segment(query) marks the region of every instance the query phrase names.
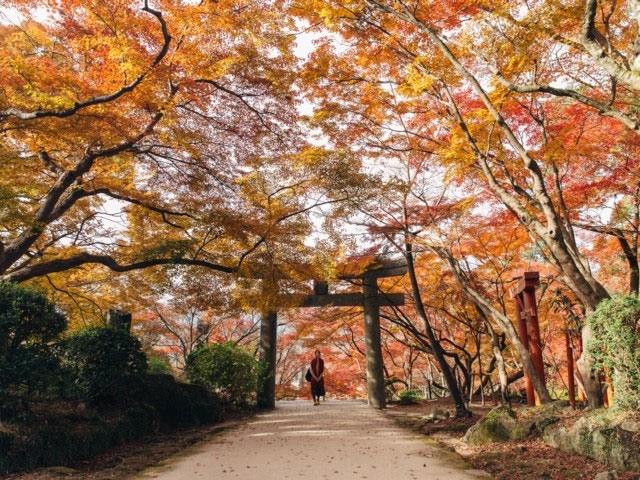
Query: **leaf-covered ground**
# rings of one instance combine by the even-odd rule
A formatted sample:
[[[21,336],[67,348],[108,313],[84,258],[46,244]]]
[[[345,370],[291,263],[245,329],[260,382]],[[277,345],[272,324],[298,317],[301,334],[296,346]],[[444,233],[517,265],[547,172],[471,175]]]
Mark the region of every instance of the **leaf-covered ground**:
[[[1,480],[46,480],[53,479],[86,480],[115,480],[122,479],[155,465],[170,457],[181,454],[184,450],[229,428],[237,425],[240,421],[241,415],[237,414],[234,418],[223,423],[209,426],[186,429],[181,431],[156,435],[112,449],[87,461],[78,462],[70,467],[61,467],[47,468],[31,472],[0,476]]]
[[[486,406],[472,404],[471,409],[474,414],[472,418],[453,418],[425,424],[419,420],[421,416],[426,416],[437,408],[454,410],[449,400],[436,400],[408,406],[390,405],[388,413],[400,423],[427,435],[448,447],[454,449],[476,468],[491,473],[497,480],[531,480],[548,479],[552,480],[591,479],[598,473],[613,470],[602,463],[581,456],[569,454],[549,447],[539,438],[531,437],[521,442],[497,443],[479,446],[471,446],[461,440],[466,430],[491,409],[492,405],[488,401]],[[640,474],[628,472],[619,475],[620,480],[640,480]]]

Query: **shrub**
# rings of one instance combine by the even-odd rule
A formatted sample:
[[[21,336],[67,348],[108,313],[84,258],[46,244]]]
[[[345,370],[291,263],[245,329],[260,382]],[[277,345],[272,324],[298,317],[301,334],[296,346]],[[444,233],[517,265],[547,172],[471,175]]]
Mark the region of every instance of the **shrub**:
[[[407,389],[400,392],[398,396],[400,400],[400,404],[405,405],[416,404],[420,402],[423,398],[421,390],[410,389],[412,390]]]
[[[127,404],[116,409],[99,409],[96,415],[51,414],[47,417],[47,421],[13,427],[12,431],[0,431],[0,476],[21,470],[58,465],[68,465],[78,461],[88,459],[114,446],[137,439],[161,430],[170,431],[195,425],[210,424],[221,419],[221,412],[218,400],[203,387],[177,382],[171,375],[143,375],[140,387]]]
[[[165,374],[155,374],[146,376],[141,383],[141,387],[135,398],[145,404],[153,406],[156,411],[161,427],[171,429],[200,424],[208,424],[219,420],[222,417],[218,398],[202,386],[182,383],[175,380],[173,376]]]
[[[147,356],[147,365],[148,363],[147,373],[153,375],[159,375],[163,374],[172,375],[172,370],[170,365],[164,357],[157,355],[152,354]]]
[[[140,342],[125,331],[108,327],[90,327],[75,332],[59,343],[58,349],[62,366],[69,379],[69,393],[81,400],[91,403],[109,400],[119,397],[127,397],[131,389],[135,388],[147,369],[146,357],[142,351]]]
[[[219,396],[222,401],[236,405],[245,405],[252,404],[255,400],[255,393],[260,371],[259,363],[255,358],[244,351],[233,342],[226,342],[202,347],[190,354],[187,360],[186,369],[187,377],[191,383],[201,385]]]
[[[52,351],[51,343],[66,329],[67,319],[44,294],[35,290],[0,281],[0,413],[4,416],[13,416],[22,412],[28,408],[28,399],[32,399],[39,394],[48,393],[56,382],[58,363]]]
[[[596,368],[604,368],[609,371],[613,386],[616,406],[635,409],[640,407],[640,299],[634,296],[619,296],[601,302],[594,313],[587,318],[588,325],[591,327],[593,335],[587,346],[588,350],[595,360]]]
[[[3,442],[0,433],[0,442],[6,449],[0,451],[0,475],[35,468],[53,466],[68,465],[75,461],[88,459],[116,445],[135,440],[153,432],[157,423],[154,409],[150,406],[136,405],[111,416],[107,419],[96,417],[79,421],[71,421],[63,416],[49,417],[48,421],[12,432],[5,433]]]

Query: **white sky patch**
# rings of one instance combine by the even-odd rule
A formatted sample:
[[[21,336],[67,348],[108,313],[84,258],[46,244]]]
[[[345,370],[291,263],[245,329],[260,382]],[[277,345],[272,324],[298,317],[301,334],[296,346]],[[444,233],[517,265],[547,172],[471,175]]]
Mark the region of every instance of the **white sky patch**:
[[[0,6],[0,25],[19,25],[29,19],[39,22],[43,22],[51,16],[51,12],[46,8],[40,7],[30,10],[31,14],[29,18],[25,17],[21,12],[14,8],[4,7]]]
[[[316,49],[314,42],[327,35],[313,30],[306,30],[304,26],[296,37],[296,45],[293,52],[296,56],[302,60],[308,60],[310,56]]]

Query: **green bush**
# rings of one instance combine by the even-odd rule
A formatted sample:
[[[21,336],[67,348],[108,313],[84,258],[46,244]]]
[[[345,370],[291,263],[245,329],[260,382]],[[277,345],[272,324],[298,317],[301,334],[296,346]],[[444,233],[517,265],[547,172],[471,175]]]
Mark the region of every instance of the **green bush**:
[[[601,302],[595,312],[586,319],[591,328],[593,335],[587,346],[588,350],[595,360],[596,368],[605,368],[609,370],[615,394],[615,403],[618,407],[635,409],[640,408],[640,300],[635,296],[619,296]]]
[[[58,363],[52,351],[51,344],[66,328],[67,322],[65,317],[45,295],[32,289],[5,282],[0,282],[0,415],[13,417],[22,413],[28,408],[28,401],[51,391],[57,381]]]
[[[108,327],[90,327],[75,332],[59,343],[58,350],[62,366],[68,381],[68,393],[77,398],[89,403],[95,403],[129,396],[138,385],[147,368],[147,362],[139,341],[125,331]]]
[[[165,374],[146,375],[141,384],[141,388],[134,398],[143,403],[153,406],[157,413],[161,428],[172,429],[192,425],[212,423],[219,420],[221,416],[220,402],[217,397],[201,386],[182,383],[175,380],[173,376]]]
[[[153,375],[158,375],[165,374],[172,375],[172,370],[170,365],[166,358],[161,356],[152,354],[153,355],[147,355],[147,365],[148,363],[147,373]]]
[[[186,369],[187,377],[191,383],[201,385],[220,397],[223,402],[241,406],[254,403],[257,384],[260,373],[259,361],[232,342],[226,342],[202,347],[190,354],[187,360]]]
[[[400,400],[400,404],[405,405],[416,404],[420,402],[423,398],[421,390],[410,389],[412,390],[407,389],[400,392],[398,396]]]

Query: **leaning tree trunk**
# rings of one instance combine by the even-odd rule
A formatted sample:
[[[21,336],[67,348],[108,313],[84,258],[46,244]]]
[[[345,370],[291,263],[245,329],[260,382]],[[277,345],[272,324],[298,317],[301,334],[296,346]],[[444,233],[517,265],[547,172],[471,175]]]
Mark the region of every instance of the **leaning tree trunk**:
[[[468,299],[488,317],[493,318],[506,335],[513,346],[516,350],[523,364],[523,368],[527,373],[533,384],[535,390],[541,403],[548,403],[552,401],[548,391],[537,372],[534,366],[531,355],[520,339],[513,325],[509,319],[498,310],[472,287],[462,271],[457,261],[453,256],[451,252],[441,247],[430,246],[431,250],[435,253],[443,260],[447,262],[458,283],[462,288]]]
[[[405,254],[412,290],[416,311],[424,323],[427,336],[433,353],[443,375],[455,405],[456,411],[456,416],[461,417],[469,414],[458,385],[444,356],[444,352],[439,342],[436,338],[426,313],[417,281],[415,270],[412,248],[411,243],[405,243]]]
[[[601,300],[608,297],[607,291],[591,274],[583,263],[576,245],[572,243],[554,205],[552,198],[546,188],[544,171],[527,150],[510,127],[479,81],[464,65],[450,49],[440,35],[405,5],[400,3],[398,7],[388,5],[376,0],[367,0],[368,5],[412,24],[423,32],[454,68],[470,85],[495,121],[515,153],[521,158],[523,165],[530,175],[532,195],[547,223],[541,221],[528,209],[531,203],[527,195],[523,204],[518,198],[519,192],[512,193],[506,190],[493,174],[486,155],[476,142],[463,119],[452,96],[445,85],[450,106],[468,141],[491,188],[505,205],[514,213],[523,226],[540,238],[549,249],[567,284],[580,300],[588,311],[592,311]],[[600,389],[600,383],[595,372],[586,370],[593,367],[593,361],[586,347],[579,364],[584,371],[587,397],[593,407],[602,406],[602,396],[594,393]],[[509,338],[521,355],[524,366],[534,385],[541,401],[550,400],[548,392],[533,369],[530,371],[530,355],[516,336],[509,332]],[[498,319],[492,310],[491,315],[504,327],[509,328],[513,325],[502,325],[503,321]],[[590,336],[588,329],[582,335]],[[587,0],[595,5],[596,0]],[[640,80],[637,80],[640,89]]]
[[[508,377],[504,357],[501,350],[498,336],[483,313],[482,316],[490,336],[492,348],[497,367],[502,403],[507,404],[508,402]]]
[[[593,358],[588,351],[587,346],[592,338],[593,334],[589,325],[585,324],[582,329],[581,335],[582,339],[582,344],[585,346],[580,357],[576,363],[582,382],[583,389],[589,405],[595,407],[603,405],[603,398],[599,374],[599,370],[595,369]]]

